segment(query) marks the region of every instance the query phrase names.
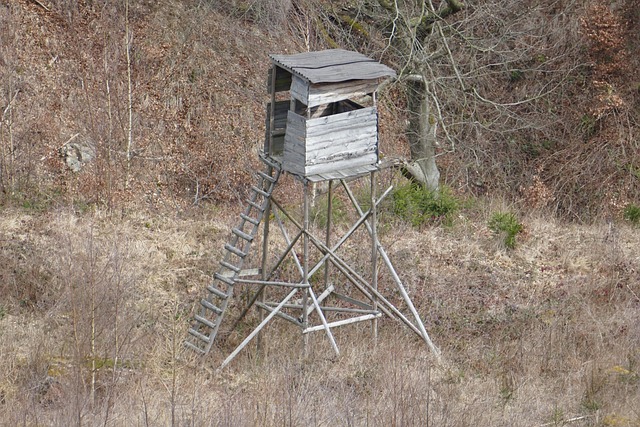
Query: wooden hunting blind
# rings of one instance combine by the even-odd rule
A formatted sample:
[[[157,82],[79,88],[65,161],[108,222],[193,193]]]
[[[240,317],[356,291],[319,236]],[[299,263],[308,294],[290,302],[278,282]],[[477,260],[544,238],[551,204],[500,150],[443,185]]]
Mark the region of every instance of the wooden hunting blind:
[[[375,95],[379,83],[397,74],[392,69],[359,53],[338,49],[304,53],[292,55],[270,55],[272,66],[269,73],[268,91],[272,99],[267,108],[265,154],[279,161],[285,171],[315,181],[327,180],[366,173],[375,169],[378,162],[378,119]],[[289,99],[278,99],[278,94],[289,92]]]
[[[336,49],[290,55],[270,55],[271,63],[268,79],[269,101],[266,110],[264,153],[259,156],[266,168],[255,173],[257,184],[253,186],[245,208],[224,249],[224,255],[193,320],[185,345],[203,356],[209,353],[217,336],[232,333],[254,306],[260,314],[259,322],[220,366],[225,367],[276,316],[301,328],[306,352],[309,334],[324,330],[335,353],[340,354],[331,329],[369,320],[377,338],[377,319],[384,315],[402,322],[422,339],[436,355],[440,352],[432,343],[416,309],[377,236],[376,219],[377,206],[392,191],[391,186],[378,196],[376,174],[382,167],[379,163],[376,91],[381,82],[396,75],[392,69],[357,52]],[[339,184],[352,204],[357,220],[342,236],[336,239],[332,217],[334,184]],[[302,215],[297,215],[278,201],[273,192],[284,172],[294,175],[303,186]],[[321,227],[310,220],[312,192],[309,185],[319,181],[328,181],[326,196],[326,222]],[[371,254],[370,266],[361,271],[350,264],[350,253],[340,253],[349,239],[360,245],[368,241]],[[386,265],[397,294],[402,297],[403,306],[397,306],[377,287],[382,263]],[[350,188],[350,181],[357,181],[369,175],[370,196],[365,210]],[[235,290],[239,285],[235,292],[244,295],[236,304],[244,304],[244,309],[232,310],[238,317],[222,326]],[[250,256],[253,243],[259,243],[259,261]],[[273,239],[272,221],[281,233],[280,239]]]

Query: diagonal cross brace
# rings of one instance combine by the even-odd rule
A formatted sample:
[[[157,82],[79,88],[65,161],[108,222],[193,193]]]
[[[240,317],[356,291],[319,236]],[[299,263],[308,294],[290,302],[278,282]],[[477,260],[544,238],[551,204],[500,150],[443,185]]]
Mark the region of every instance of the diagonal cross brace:
[[[414,317],[420,331],[420,334],[434,354],[439,357],[440,355],[440,351],[431,340],[420,317],[393,266],[385,250],[374,235],[372,228],[368,221],[365,221],[365,225],[371,237],[376,239],[375,244],[378,251],[389,269],[393,279],[397,286],[406,304]],[[363,212],[352,192],[344,180],[340,180],[351,201],[359,214],[363,215]],[[389,187],[385,194],[393,188]]]

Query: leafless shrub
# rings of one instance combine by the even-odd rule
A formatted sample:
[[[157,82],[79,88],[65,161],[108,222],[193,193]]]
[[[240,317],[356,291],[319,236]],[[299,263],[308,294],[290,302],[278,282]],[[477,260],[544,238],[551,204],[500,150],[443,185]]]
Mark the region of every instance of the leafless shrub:
[[[416,22],[421,15],[420,2],[387,3],[353,2],[339,11],[320,2],[309,9],[327,17],[314,27],[318,34],[325,27],[325,46],[355,48],[391,64],[402,73],[416,73],[414,63],[424,64],[432,116],[430,120],[438,146],[436,153],[438,164],[447,172],[442,176],[450,186],[477,194],[497,192],[519,199],[536,179],[538,188],[546,187],[550,207],[562,216],[582,219],[612,211],[604,192],[597,190],[603,179],[587,180],[587,171],[602,158],[598,146],[614,144],[618,147],[599,168],[607,177],[604,181],[623,189],[624,198],[633,199],[637,192],[637,181],[615,168],[614,164],[628,163],[617,157],[624,150],[636,157],[631,135],[638,115],[630,110],[632,96],[626,96],[627,90],[636,91],[626,82],[619,85],[610,77],[635,74],[628,68],[634,56],[628,53],[634,33],[629,5],[605,6],[588,3],[547,1],[524,5],[520,2],[483,1],[470,4],[444,21],[421,27]],[[408,106],[399,101],[405,95],[396,89],[389,105],[398,108],[382,130],[396,141],[404,139]],[[585,140],[596,136],[602,128],[597,144],[582,144]],[[387,12],[395,4],[400,7],[395,15]],[[417,28],[423,28],[423,33],[412,33]],[[606,193],[616,193],[616,189],[608,188]],[[436,9],[446,3],[434,3]],[[590,57],[583,55],[589,49]]]
[[[283,24],[288,17],[289,12],[292,7],[292,0],[265,0],[261,1],[249,0],[225,0],[212,2],[211,6],[227,15],[235,17],[260,25],[265,25],[269,27],[277,27]]]

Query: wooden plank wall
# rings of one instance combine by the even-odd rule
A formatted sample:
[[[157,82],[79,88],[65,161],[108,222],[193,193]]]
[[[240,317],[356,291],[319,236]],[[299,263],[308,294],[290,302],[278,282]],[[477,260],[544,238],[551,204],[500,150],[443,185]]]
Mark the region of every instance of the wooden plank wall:
[[[329,172],[376,163],[378,159],[377,148],[377,112],[375,107],[370,107],[329,116],[311,119],[307,119],[289,110],[288,114],[283,161],[284,168],[293,173],[304,176]]]
[[[283,162],[283,169],[297,175],[306,176],[305,171],[305,165],[306,159],[304,153],[304,149],[299,148],[305,146],[306,132],[306,121],[305,117],[301,116],[290,110],[289,109],[287,121],[287,131],[285,135]]]
[[[298,100],[309,107],[313,107],[324,104],[350,99],[356,98],[373,93],[377,88],[379,82],[376,80],[352,80],[334,83],[312,84],[301,78],[294,75],[290,91],[291,97]]]

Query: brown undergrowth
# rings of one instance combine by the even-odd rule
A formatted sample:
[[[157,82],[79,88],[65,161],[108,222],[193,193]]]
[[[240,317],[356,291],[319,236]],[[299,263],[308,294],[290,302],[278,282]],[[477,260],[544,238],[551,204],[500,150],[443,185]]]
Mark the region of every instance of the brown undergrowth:
[[[219,256],[233,216],[205,207],[180,214],[129,213],[117,218],[99,211],[78,215],[69,210],[46,213],[5,209],[0,224],[3,288],[0,304],[0,333],[3,343],[0,382],[0,416],[3,425],[358,425],[519,426],[571,424],[589,426],[638,426],[640,397],[640,310],[639,231],[623,223],[583,225],[561,223],[537,213],[519,214],[525,230],[514,250],[507,250],[486,225],[493,212],[513,209],[501,202],[480,201],[460,212],[451,225],[426,226],[420,230],[387,216],[390,225],[380,227],[381,239],[442,354],[439,363],[418,338],[395,321],[383,320],[377,346],[367,324],[335,330],[342,354],[336,360],[323,333],[312,336],[309,355],[303,359],[300,332],[278,320],[267,328],[264,354],[257,356],[252,346],[220,373],[214,368],[230,350],[230,342],[215,350],[201,365],[181,346],[194,303],[199,299]],[[366,269],[367,257],[348,255],[357,268]],[[379,286],[392,289],[392,281],[382,274]],[[346,253],[357,254],[357,243],[350,243]]]
[[[365,2],[349,2],[345,10],[362,20],[366,27],[346,26],[350,19],[327,1],[218,2],[132,2],[128,16],[123,3],[107,1],[18,1],[1,3],[0,9],[0,204],[51,206],[75,203],[79,211],[91,206],[112,209],[148,204],[160,207],[243,200],[253,170],[260,165],[255,156],[264,139],[265,104],[268,100],[265,84],[269,53],[291,53],[337,46],[360,50],[386,62],[387,34],[369,29]],[[461,28],[448,35],[451,55],[452,66],[433,64],[441,115],[437,138],[440,146],[437,159],[444,183],[470,194],[485,194],[548,207],[561,218],[583,221],[618,216],[625,207],[636,202],[639,194],[638,111],[638,2],[627,0],[606,6],[594,1],[565,4],[549,1],[527,7],[525,16],[520,2],[482,2],[468,7],[451,26]],[[406,101],[401,88],[390,84],[379,96],[382,156],[409,155],[406,137]],[[90,154],[79,172],[71,172],[64,157],[80,148]],[[466,77],[465,90],[450,78],[459,72]],[[127,21],[131,37],[125,44]],[[445,48],[436,43],[433,51]]]

